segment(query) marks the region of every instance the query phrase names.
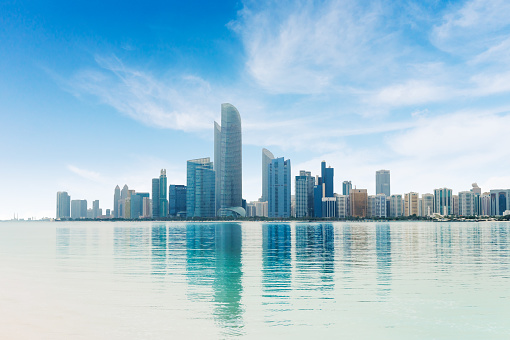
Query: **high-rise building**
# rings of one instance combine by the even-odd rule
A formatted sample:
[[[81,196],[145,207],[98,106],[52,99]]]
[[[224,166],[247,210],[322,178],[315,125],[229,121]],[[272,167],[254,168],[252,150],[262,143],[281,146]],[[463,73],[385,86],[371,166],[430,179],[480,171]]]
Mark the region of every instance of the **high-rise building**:
[[[290,217],[291,211],[291,165],[290,160],[286,160],[282,157],[272,160],[268,167],[268,216],[274,218],[286,218]]]
[[[352,185],[351,181],[343,181],[342,186],[342,191],[343,195],[349,195],[351,190],[352,190]]]
[[[159,178],[153,178],[152,181],[152,217],[156,219],[160,217],[159,211],[160,201],[160,192],[159,194],[160,187],[160,183]]]
[[[491,204],[491,216],[502,216],[505,211],[510,210],[510,189],[496,189],[494,190],[490,190]]]
[[[78,219],[87,218],[87,200],[72,200],[71,203],[71,218],[74,219]]]
[[[452,204],[453,208],[452,210],[452,214],[456,216],[459,216],[459,199],[458,195],[452,195]]]
[[[242,206],[242,142],[241,119],[238,110],[231,104],[225,103],[221,105],[221,126],[215,123],[214,128],[215,146],[215,161],[220,162],[216,169],[220,170],[216,174],[216,183],[220,188],[218,192],[220,196],[219,202],[220,208],[217,214],[220,216],[245,216],[245,212]]]
[[[343,195],[335,194],[336,200],[337,211],[336,212],[336,217],[341,218],[345,218],[349,216],[349,196],[347,195]]]
[[[71,201],[70,197],[67,192],[63,191],[58,191],[57,194],[56,215],[56,219],[61,219],[70,218],[71,214],[70,209],[71,205],[70,201]]]
[[[143,209],[144,211],[143,201],[146,197],[147,199],[150,197],[149,193],[135,193],[131,195],[130,200],[130,218],[133,219],[138,219],[143,216]]]
[[[385,194],[376,194],[378,195],[373,196],[373,198],[371,210],[371,217],[384,218],[388,217],[387,216],[387,211],[386,206],[387,198]]]
[[[452,189],[444,188],[434,189],[434,212],[443,215],[453,215],[453,200]]]
[[[126,219],[130,219],[131,217],[131,194],[128,194],[128,197],[120,200],[124,202],[124,213],[123,218]]]
[[[143,197],[143,213],[142,217],[145,218],[152,218],[152,200],[148,197]]]
[[[336,212],[337,214],[337,205],[336,198],[335,196],[333,197],[323,197],[322,200],[322,217],[325,218],[333,218],[337,217]]]
[[[334,197],[334,187],[333,183],[334,175],[334,169],[331,167],[326,167],[326,163],[324,160],[321,164],[321,177],[317,178],[315,187],[314,188],[314,217],[323,217],[322,214],[323,209],[322,208],[323,202],[322,198],[327,197]]]
[[[126,184],[123,187],[122,191],[121,189],[121,199],[125,199],[125,198],[129,197],[129,189],[127,185]]]
[[[429,193],[421,195],[423,196],[422,197],[421,203],[422,201],[421,210],[421,216],[431,216],[434,212],[434,195]]]
[[[113,216],[114,218],[118,218],[119,217],[118,210],[118,203],[121,198],[120,189],[121,188],[117,185],[115,188],[114,193],[114,197],[113,212]]]
[[[295,186],[296,208],[296,218],[309,217],[313,217],[313,191],[315,180],[311,175],[311,172],[301,170],[300,175],[295,177]]]
[[[378,170],[380,171],[376,171],[376,194],[384,193],[385,195],[389,197],[390,195],[390,171],[388,170]]]
[[[352,189],[349,196],[350,202],[350,210],[351,216],[356,217],[361,217],[363,218],[367,216],[368,204],[368,196],[367,189]]]
[[[403,202],[402,195],[398,194],[395,194],[390,196],[390,217],[399,217],[403,215]]]
[[[479,200],[479,195],[474,193],[473,191],[461,191],[458,195],[459,212],[458,215],[461,216],[473,216],[478,214],[477,204]]]
[[[215,217],[215,172],[213,168],[213,162],[210,162],[210,157],[206,158],[196,159],[187,161],[187,189],[186,198],[187,202],[186,217]]]
[[[169,185],[169,216],[177,216],[186,217],[186,195],[187,189],[185,185]]]
[[[92,205],[93,213],[92,218],[95,219],[99,217],[100,215],[99,200],[94,200]]]
[[[480,197],[479,210],[479,214],[483,216],[490,216],[491,214],[491,194],[486,192],[487,193],[483,193]]]
[[[264,148],[262,150],[262,193],[261,200],[262,202],[267,201],[269,196],[268,191],[269,186],[268,182],[269,174],[269,165],[274,158],[275,158],[273,154],[268,150]]]
[[[159,180],[159,216],[162,217],[167,217],[168,213],[168,207],[167,184],[166,169],[162,169],[161,172]]]
[[[406,193],[404,196],[404,216],[413,216],[411,215],[419,216],[419,194],[415,192],[409,192],[411,193]]]

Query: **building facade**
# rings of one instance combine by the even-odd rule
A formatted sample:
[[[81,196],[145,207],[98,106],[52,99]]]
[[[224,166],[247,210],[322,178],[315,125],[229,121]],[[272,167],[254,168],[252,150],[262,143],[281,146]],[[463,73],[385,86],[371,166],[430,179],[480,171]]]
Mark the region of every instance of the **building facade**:
[[[311,172],[301,170],[300,175],[295,177],[295,186],[296,208],[296,218],[313,217],[313,191],[315,180],[311,175]]]
[[[282,157],[272,160],[268,167],[268,214],[270,218],[287,218],[291,216],[291,165],[290,160],[286,160]]]
[[[268,150],[264,148],[262,150],[262,195],[260,200],[263,202],[268,201],[269,194],[268,193],[269,183],[268,185],[269,171],[269,165],[274,158],[275,158],[273,154]]]
[[[168,207],[167,184],[166,169],[161,169],[159,181],[159,217],[167,217],[168,213]]]
[[[159,210],[160,195],[159,193],[160,185],[159,178],[153,178],[152,181],[152,217],[156,219],[160,217]]]
[[[118,208],[118,203],[121,197],[120,191],[120,187],[117,185],[114,190],[114,195],[113,212],[113,216],[114,218],[118,218],[119,215],[117,210]]]
[[[363,218],[367,216],[368,204],[368,196],[367,189],[352,189],[349,196],[350,200],[350,212],[352,217],[356,217]]]
[[[431,216],[434,212],[434,195],[429,193],[422,195],[421,204],[421,216]]]
[[[71,214],[71,201],[70,197],[67,192],[63,191],[59,191],[58,193],[57,191],[56,210],[56,219],[61,219],[70,218]]]
[[[169,185],[169,216],[175,217],[176,216],[185,217],[187,208],[186,205],[186,201],[187,187],[184,185]]]
[[[390,217],[395,217],[393,218],[399,217],[403,215],[403,202],[402,195],[398,194],[395,194],[390,196]]]
[[[337,207],[336,216],[339,218],[347,218],[349,215],[349,195],[341,195],[335,194],[336,199],[336,203]]]
[[[419,194],[415,192],[409,192],[411,193],[406,193],[404,196],[404,216],[414,216],[412,215],[418,216],[420,215],[419,210]]]
[[[352,185],[351,181],[343,181],[342,186],[342,194],[348,196],[350,193],[352,189]]]
[[[87,200],[72,200],[71,203],[71,218],[74,219],[78,219],[87,218]]]
[[[205,158],[190,160],[187,163],[187,172],[186,213],[186,217],[212,217],[216,216],[215,211],[215,182],[216,180],[213,165],[209,157]]]
[[[446,188],[434,189],[434,212],[444,216],[453,214],[453,200],[452,189]]]
[[[510,210],[510,189],[496,189],[494,190],[490,190],[491,203],[491,216],[502,216],[505,211]]]
[[[388,170],[378,170],[380,171],[376,171],[376,194],[380,194],[382,193],[389,197],[390,195],[390,171]]]

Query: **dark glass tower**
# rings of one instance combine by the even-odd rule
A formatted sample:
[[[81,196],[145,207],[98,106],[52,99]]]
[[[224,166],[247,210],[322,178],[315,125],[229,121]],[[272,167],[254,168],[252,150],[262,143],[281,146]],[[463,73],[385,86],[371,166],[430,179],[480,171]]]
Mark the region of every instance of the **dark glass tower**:
[[[152,180],[152,217],[155,218],[159,218],[159,196],[160,198],[159,191],[159,178],[155,178],[153,179]]]
[[[166,169],[162,169],[161,172],[159,180],[159,216],[162,217],[167,217],[168,213],[168,207],[167,188],[167,184]]]

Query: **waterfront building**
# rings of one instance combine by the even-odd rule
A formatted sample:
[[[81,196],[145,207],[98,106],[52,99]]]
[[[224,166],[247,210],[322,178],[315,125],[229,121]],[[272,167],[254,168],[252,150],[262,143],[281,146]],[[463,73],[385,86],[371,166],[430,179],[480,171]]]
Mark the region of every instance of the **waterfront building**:
[[[480,188],[477,183],[473,183],[472,186],[473,187],[469,190],[475,194],[478,194],[480,197],[482,194],[481,188]]]
[[[337,206],[336,212],[336,216],[339,218],[345,218],[349,216],[349,195],[343,195],[335,194],[336,200],[336,208]]]
[[[145,218],[152,218],[152,200],[148,197],[143,197],[143,203],[142,201],[143,206],[142,217]]]
[[[187,161],[187,178],[186,201],[186,216],[191,218],[196,217],[215,217],[215,180],[216,182],[214,167],[209,157]]]
[[[71,201],[70,197],[67,192],[63,191],[58,191],[57,194],[56,215],[56,219],[61,219],[70,218],[71,214],[71,205],[70,201]]]
[[[399,217],[403,215],[403,202],[402,195],[398,194],[395,194],[390,196],[390,217]]]
[[[459,211],[458,216],[471,216],[478,215],[478,210],[477,206],[478,200],[478,194],[476,194],[472,191],[461,191],[458,195],[458,199]]]
[[[87,219],[92,219],[93,217],[93,210],[94,209],[90,208],[88,209],[87,210]]]
[[[348,196],[350,193],[352,189],[352,185],[351,181],[343,181],[342,186],[342,194]]]
[[[313,191],[315,180],[311,175],[311,172],[301,170],[300,175],[295,177],[295,186],[296,208],[296,218],[313,217]]]
[[[260,202],[255,202],[256,212],[256,216],[263,217],[268,217],[268,202],[262,202],[258,201]]]
[[[138,219],[143,216],[143,202],[144,198],[149,198],[149,193],[133,193],[130,198],[130,218],[133,219]]]
[[[323,197],[322,200],[322,217],[325,218],[335,218],[336,216],[337,208],[336,197],[334,196],[332,197]]]
[[[216,214],[220,216],[245,216],[245,211],[242,206],[242,142],[241,119],[239,112],[233,105],[226,103],[221,105],[221,126],[215,122],[214,129],[214,142],[215,162],[218,162],[215,183],[219,188],[217,192],[219,199],[217,203],[219,205]]]
[[[71,218],[74,219],[79,219],[86,218],[87,216],[87,200],[72,200],[71,203]]]
[[[169,216],[173,216],[186,217],[186,203],[187,187],[184,185],[169,185]]]
[[[331,166],[327,167],[325,161],[321,161],[321,176],[317,177],[316,184],[314,188],[314,217],[322,217],[322,198],[329,197],[334,197],[334,170]]]
[[[376,171],[376,194],[380,194],[382,193],[386,195],[386,196],[390,196],[390,171],[388,170],[378,170],[380,171]]]
[[[100,215],[101,217],[99,205],[99,200],[94,200],[92,203],[92,217],[93,219],[97,219]]]
[[[152,217],[156,219],[160,217],[159,210],[160,202],[160,196],[159,192],[160,186],[159,178],[153,178],[152,181]]]
[[[166,169],[161,169],[159,181],[159,217],[167,217],[168,213],[168,207],[167,184]]]
[[[490,193],[486,192],[487,193],[483,193],[480,197],[479,206],[479,214],[482,216],[490,216],[491,214],[491,197]]]
[[[373,217],[373,215],[375,212],[375,195],[368,195],[367,200],[367,217]]]
[[[116,218],[120,217],[119,216],[118,209],[118,203],[121,198],[120,188],[118,185],[115,187],[114,194],[113,213],[113,217]]]
[[[434,195],[429,193],[422,195],[421,204],[421,216],[431,216],[434,212]]]
[[[111,210],[110,209],[106,209],[106,213],[105,214],[107,218],[110,218],[111,216]]]
[[[458,216],[459,216],[459,199],[458,195],[452,195],[452,197],[453,215]]]
[[[291,165],[290,160],[284,160],[283,156],[272,160],[268,167],[268,214],[270,218],[286,218],[290,217],[291,211]]]
[[[125,184],[123,187],[122,191],[121,189],[121,199],[126,199],[129,195],[129,189],[127,185]]]
[[[269,174],[269,165],[274,158],[275,158],[273,154],[268,150],[264,148],[262,150],[262,195],[260,201],[264,202],[268,201],[269,197],[268,190],[269,186],[268,182]]]
[[[385,194],[382,193],[380,194],[375,195],[374,200],[375,204],[373,205],[372,212],[372,217],[385,218],[387,217],[387,210],[386,206],[387,198]]]
[[[419,216],[419,194],[415,192],[409,192],[411,193],[406,193],[404,196],[404,216]]]
[[[257,216],[256,211],[256,207],[255,202],[248,202],[246,208],[246,217],[255,217]]]
[[[443,215],[453,215],[453,200],[452,189],[447,188],[434,189],[434,212]]]
[[[490,190],[491,203],[491,216],[502,216],[505,211],[510,210],[510,189],[496,189],[494,190]]]
[[[131,217],[131,194],[129,194],[129,196],[123,200],[122,200],[124,203],[124,213],[123,218],[126,219],[130,219]]]
[[[363,218],[367,216],[368,204],[368,196],[367,189],[352,189],[349,196],[350,200],[350,210],[351,216],[355,217],[359,217]]]

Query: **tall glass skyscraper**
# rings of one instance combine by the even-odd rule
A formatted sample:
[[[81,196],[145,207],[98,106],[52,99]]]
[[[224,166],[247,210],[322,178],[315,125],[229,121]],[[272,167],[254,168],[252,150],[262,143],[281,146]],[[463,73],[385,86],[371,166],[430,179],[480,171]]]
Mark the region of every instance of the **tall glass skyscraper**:
[[[274,155],[268,150],[264,148],[262,150],[262,192],[261,201],[264,202],[268,201],[268,173],[269,165],[274,158]]]
[[[296,217],[300,218],[305,217],[313,217],[313,190],[315,182],[315,178],[311,177],[311,172],[301,170],[300,175],[295,177],[295,188],[296,210]]]
[[[241,120],[238,110],[231,104],[225,103],[221,105],[221,127],[215,122],[214,128],[215,146],[215,162],[219,162],[217,169],[215,182],[219,187],[219,199],[218,203],[221,209],[217,210],[217,215],[222,216],[245,216],[245,211],[242,207],[242,143]]]
[[[152,217],[154,218],[158,218],[160,217],[159,212],[159,197],[160,199],[159,190],[160,185],[159,182],[159,178],[153,178],[152,181]]]
[[[210,160],[210,158],[202,158],[187,161],[186,215],[188,217],[215,217],[215,173],[213,169],[213,164]]]
[[[351,181],[344,181],[342,184],[342,194],[345,195],[349,196],[352,189],[352,185]]]
[[[167,188],[167,184],[166,169],[162,169],[161,172],[159,180],[159,216],[162,217],[167,217],[168,213],[168,209]]]
[[[187,209],[186,204],[187,187],[184,185],[169,185],[169,216],[175,216],[182,215],[186,214]]]
[[[113,215],[114,218],[118,218],[119,216],[118,207],[118,203],[121,198],[120,189],[121,188],[117,185],[115,188],[114,195]]]
[[[291,211],[291,165],[290,160],[286,160],[282,157],[272,160],[268,167],[268,216],[275,218],[283,218],[290,217]]]
[[[390,195],[390,171],[388,170],[378,170],[380,171],[376,171],[376,194],[380,194],[382,193],[389,197]]]
[[[67,192],[63,191],[63,192],[58,191],[57,194],[56,216],[57,219],[70,218],[70,209],[71,205],[70,200],[71,202],[70,197]]]

